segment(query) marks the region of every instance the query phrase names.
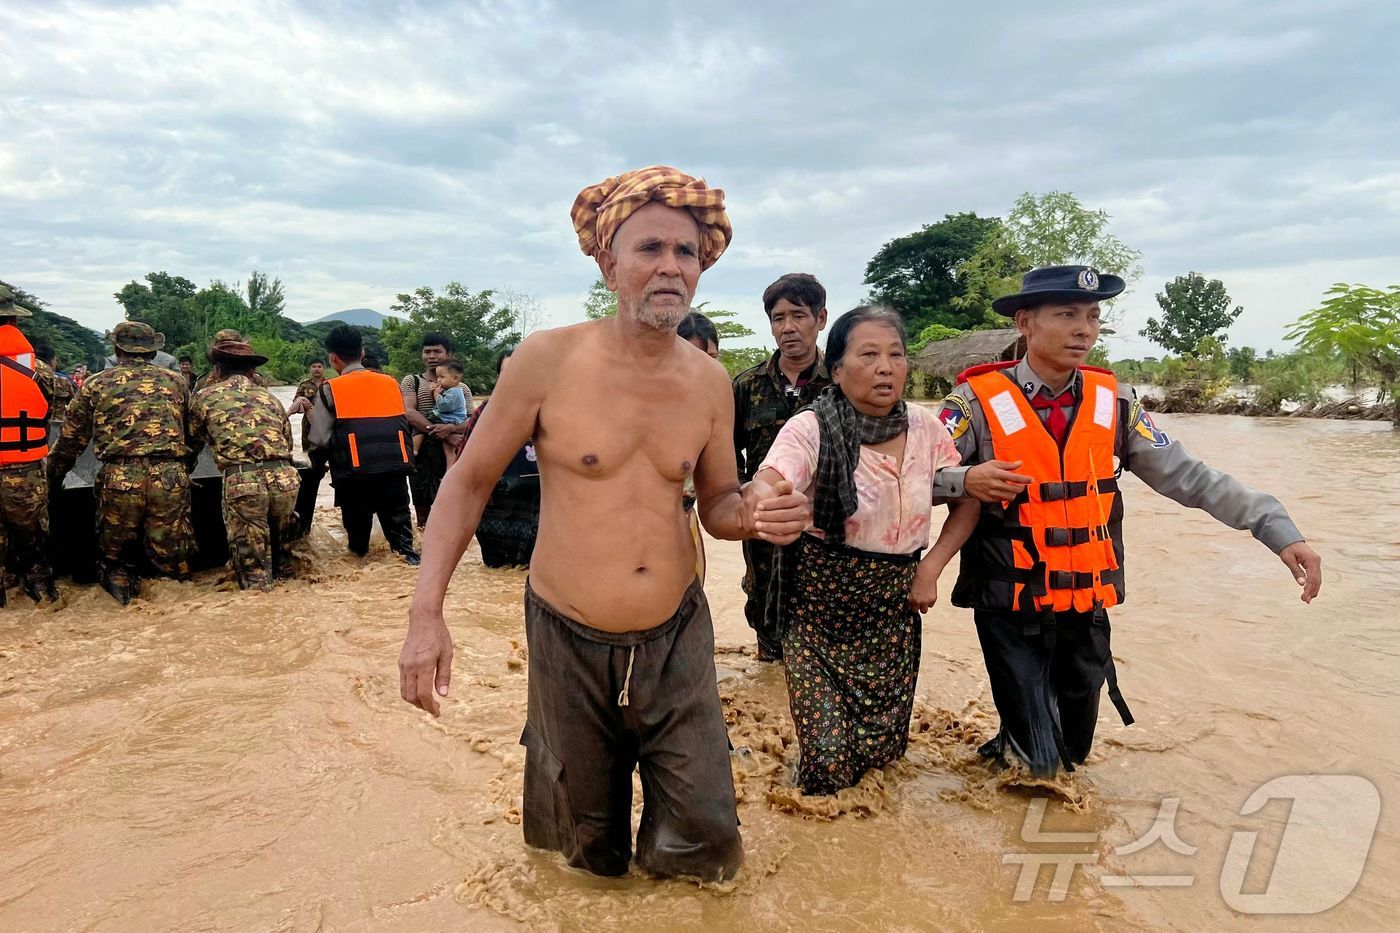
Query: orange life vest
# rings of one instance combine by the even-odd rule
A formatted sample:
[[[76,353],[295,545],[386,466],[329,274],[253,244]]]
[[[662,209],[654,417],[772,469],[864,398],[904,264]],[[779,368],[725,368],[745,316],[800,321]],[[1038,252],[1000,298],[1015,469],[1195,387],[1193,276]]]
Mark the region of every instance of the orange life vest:
[[[330,466],[333,479],[385,474],[409,474],[413,469],[411,434],[399,387],[391,376],[362,369],[346,373],[325,382],[319,391],[329,392],[335,413],[330,450]]]
[[[42,459],[48,452],[48,425],[49,405],[36,381],[34,349],[16,326],[0,325],[0,465],[27,463]]]
[[[1022,462],[1019,471],[1037,478],[1015,501],[1004,505],[1002,532],[1009,540],[1013,566],[1000,578],[1013,584],[1010,609],[1083,613],[1117,605],[1123,598],[1123,578],[1113,539],[1120,536],[1121,506],[1113,462],[1120,410],[1116,378],[1106,370],[1081,367],[1082,393],[1061,450],[1020,388],[1002,372],[1003,365],[970,369],[965,380],[982,405],[996,459]]]

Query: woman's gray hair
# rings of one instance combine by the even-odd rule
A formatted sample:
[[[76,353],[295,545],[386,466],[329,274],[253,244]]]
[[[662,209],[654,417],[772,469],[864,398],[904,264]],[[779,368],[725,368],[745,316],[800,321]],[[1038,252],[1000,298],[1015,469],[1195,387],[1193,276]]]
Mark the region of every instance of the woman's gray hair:
[[[891,327],[898,335],[902,344],[907,348],[907,337],[902,319],[897,312],[887,306],[875,304],[859,306],[841,315],[832,326],[826,344],[825,361],[829,370],[838,367],[845,354],[851,331],[860,323],[873,322]]]

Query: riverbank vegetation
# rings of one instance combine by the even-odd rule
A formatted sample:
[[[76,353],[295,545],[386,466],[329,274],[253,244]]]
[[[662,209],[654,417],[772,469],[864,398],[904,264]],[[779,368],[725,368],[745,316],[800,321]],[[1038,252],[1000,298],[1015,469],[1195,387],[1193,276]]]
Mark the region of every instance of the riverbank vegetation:
[[[1229,345],[1228,331],[1247,310],[1233,303],[1223,282],[1192,271],[1164,283],[1155,297],[1160,310],[1139,333],[1164,349],[1163,356],[1112,360],[1112,341],[1121,319],[1112,302],[1105,304],[1105,338],[1089,357],[1090,364],[1111,367],[1124,382],[1160,390],[1162,409],[1276,414],[1288,411],[1383,414],[1400,424],[1400,288],[1339,283],[1322,295],[1316,307],[1293,322],[1285,334],[1295,347],[1284,352]],[[901,315],[911,339],[910,356],[919,370],[918,354],[931,344],[977,331],[1007,328],[1010,321],[990,311],[993,299],[1018,291],[1023,273],[1038,266],[1082,263],[1123,278],[1130,289],[1141,279],[1140,254],[1110,232],[1108,213],[1085,206],[1071,193],[1054,191],[1043,194],[1022,193],[1001,217],[955,213],[882,245],[866,266],[867,301],[885,304]],[[303,324],[286,316],[286,293],[279,279],[254,270],[245,282],[213,281],[201,288],[187,278],[161,271],[127,283],[114,296],[127,319],[145,321],[166,335],[166,350],[191,357],[200,370],[213,333],[235,327],[270,361],[262,370],[276,382],[296,382],[313,360],[325,358],[323,340],[337,320]],[[474,392],[489,392],[495,382],[495,356],[547,321],[538,301],[528,294],[449,283],[398,294],[381,328],[359,325],[367,350],[394,376],[419,371],[418,344],[425,332],[449,334]],[[50,310],[40,298],[8,282],[35,317],[21,325],[31,337],[54,345],[61,369],[82,362],[94,367],[106,351],[104,336]],[[738,321],[734,312],[701,304],[696,308],[714,321],[720,338],[722,361],[732,375],[769,357],[768,341]],[[599,277],[581,298],[586,319],[615,315],[616,299]],[[953,374],[911,371],[907,394],[941,398]]]

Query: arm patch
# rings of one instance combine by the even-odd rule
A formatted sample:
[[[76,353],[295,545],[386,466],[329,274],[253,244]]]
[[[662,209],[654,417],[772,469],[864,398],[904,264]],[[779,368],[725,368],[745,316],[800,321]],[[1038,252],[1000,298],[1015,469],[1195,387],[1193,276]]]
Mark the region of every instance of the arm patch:
[[[940,421],[952,439],[956,440],[966,433],[970,426],[971,420],[971,408],[969,402],[958,394],[954,393],[947,396],[943,401],[943,407],[939,415]]]
[[[1170,446],[1172,441],[1165,431],[1157,427],[1146,410],[1142,406],[1140,402],[1135,399],[1130,410],[1129,421],[1133,430],[1152,443],[1153,448],[1161,449]]]

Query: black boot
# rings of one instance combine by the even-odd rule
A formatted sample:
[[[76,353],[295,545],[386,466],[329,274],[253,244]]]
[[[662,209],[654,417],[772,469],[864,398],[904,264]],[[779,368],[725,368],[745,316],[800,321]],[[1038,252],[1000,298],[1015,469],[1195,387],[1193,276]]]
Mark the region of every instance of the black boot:
[[[1005,756],[1006,746],[1004,734],[999,731],[993,738],[978,748],[978,756],[1002,767],[1007,767],[1008,763]]]
[[[45,602],[54,603],[59,601],[59,593],[51,576],[43,576],[32,579],[25,579],[23,586],[25,591],[36,603]]]
[[[104,574],[101,583],[102,587],[106,591],[123,606],[128,605],[131,600],[140,594],[139,580],[135,577],[115,574]]]

